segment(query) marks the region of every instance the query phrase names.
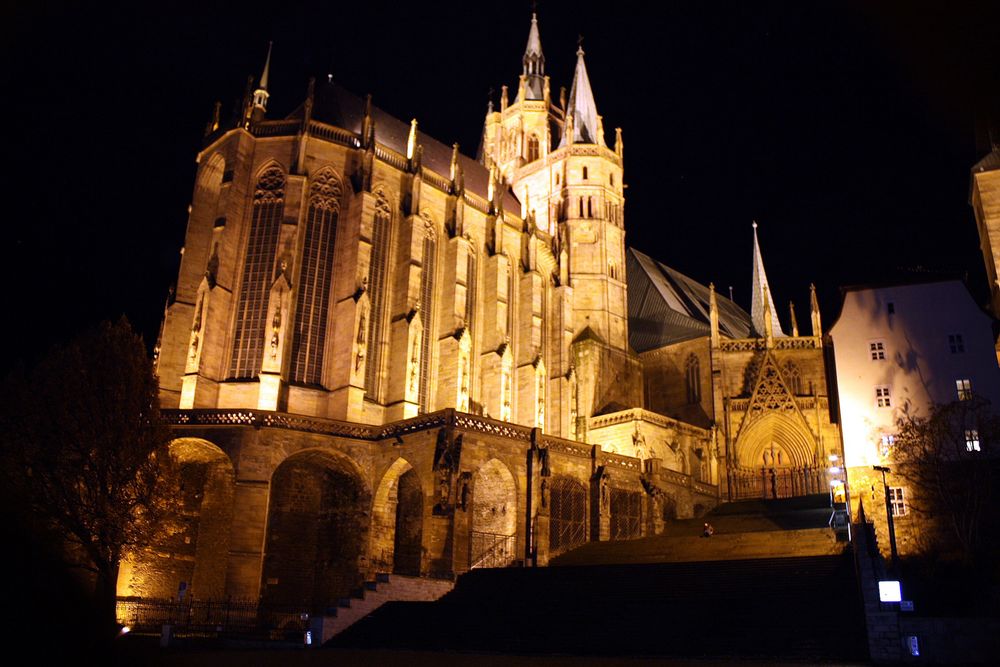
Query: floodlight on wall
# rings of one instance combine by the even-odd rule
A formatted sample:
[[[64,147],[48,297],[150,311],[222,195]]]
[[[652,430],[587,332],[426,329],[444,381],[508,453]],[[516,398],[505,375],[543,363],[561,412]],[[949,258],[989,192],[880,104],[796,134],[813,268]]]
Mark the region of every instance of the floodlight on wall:
[[[897,580],[884,580],[878,582],[880,602],[898,602],[902,601],[900,582]]]

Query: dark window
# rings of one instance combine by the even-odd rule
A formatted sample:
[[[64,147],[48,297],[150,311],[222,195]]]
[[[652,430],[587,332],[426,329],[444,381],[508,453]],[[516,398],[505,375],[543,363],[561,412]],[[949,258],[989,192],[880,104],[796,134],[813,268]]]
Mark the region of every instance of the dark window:
[[[333,266],[337,224],[339,211],[340,186],[332,172],[320,173],[312,186],[305,227],[301,272],[298,287],[292,357],[292,381],[308,384],[321,384],[326,331]]]
[[[895,311],[894,302],[888,302],[887,307],[887,313],[891,315],[895,313]]]
[[[949,347],[952,354],[963,353],[965,352],[963,337],[961,334],[953,334],[948,336]]]
[[[233,378],[249,378],[257,376],[261,367],[266,324],[269,289],[272,281],[280,224],[283,214],[284,175],[278,167],[271,167],[261,175],[254,194],[248,243],[237,303],[233,347],[229,373]]]

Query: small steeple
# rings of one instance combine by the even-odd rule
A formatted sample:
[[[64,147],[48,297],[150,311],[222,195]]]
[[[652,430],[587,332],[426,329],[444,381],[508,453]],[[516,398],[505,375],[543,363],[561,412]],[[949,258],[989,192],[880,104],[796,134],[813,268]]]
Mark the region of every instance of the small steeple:
[[[810,284],[810,298],[811,316],[812,334],[814,337],[818,337],[822,336],[822,332],[820,312],[815,286],[814,284]]]
[[[799,333],[796,316],[794,302],[790,300],[789,303],[790,318],[792,333],[792,337],[798,337]]]
[[[526,100],[539,100],[544,99],[544,71],[545,59],[542,51],[536,13],[533,11],[526,49],[522,60],[523,66],[522,77],[525,82],[524,92]]]
[[[406,147],[406,156],[408,160],[413,160],[416,146],[417,136],[417,121],[414,117],[411,121]]]
[[[754,220],[752,227],[754,231],[753,262],[751,317],[754,329],[758,336],[763,336],[769,328],[775,337],[784,337],[778,317],[770,306],[773,302],[761,255],[757,233],[757,224]]]
[[[718,348],[720,343],[719,330],[719,317],[716,293],[714,283],[709,284],[710,297],[709,301],[710,307],[710,339],[712,348]]]
[[[568,102],[567,115],[567,123],[572,116],[572,124],[568,125],[560,143],[560,147],[573,143],[584,143],[604,145],[604,138],[600,136],[598,116],[596,106],[584,60],[584,52],[581,45],[577,51],[577,62],[573,81]]]
[[[269,98],[268,87],[269,70],[271,57],[271,53],[273,42],[269,42],[268,52],[258,87],[254,92],[253,97],[253,105],[255,113],[259,109],[262,115],[266,110],[266,106]]]

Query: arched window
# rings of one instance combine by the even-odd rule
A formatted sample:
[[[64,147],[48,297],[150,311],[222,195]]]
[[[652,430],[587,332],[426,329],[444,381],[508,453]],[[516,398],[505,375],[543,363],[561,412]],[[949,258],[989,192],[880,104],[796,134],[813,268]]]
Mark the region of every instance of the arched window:
[[[329,170],[324,170],[316,177],[311,185],[304,234],[301,271],[298,285],[292,355],[292,380],[299,383],[319,385],[322,381],[322,372],[337,226],[342,188],[335,174]]]
[[[391,211],[389,203],[383,193],[377,193],[372,233],[372,245],[368,276],[368,293],[371,306],[369,332],[369,356],[366,368],[366,396],[376,400],[378,391],[381,361],[381,345],[387,282],[389,240],[391,225]]]
[[[584,201],[582,197],[578,199],[579,217],[582,218],[584,217]]]
[[[532,162],[539,159],[539,141],[536,135],[533,134],[528,136],[527,149],[527,161]]]
[[[690,354],[685,363],[685,373],[686,387],[687,403],[692,404],[699,403],[701,398],[700,375],[700,362],[694,354]]]
[[[262,172],[255,187],[246,253],[237,304],[232,353],[229,374],[232,378],[251,378],[258,375],[261,367],[266,325],[269,289],[274,276],[274,270],[280,225],[283,216],[285,175],[279,167],[271,166]]]
[[[582,179],[584,180],[588,180],[588,170],[587,166],[583,166],[582,171]]]
[[[800,372],[796,364],[789,360],[784,366],[786,384],[793,395],[802,395],[802,388]]]
[[[420,412],[424,413],[429,410],[430,400],[430,373],[433,335],[432,337],[434,306],[433,302],[436,265],[436,232],[428,219],[423,243],[421,279],[421,303],[420,310],[423,326],[419,374],[420,378],[419,391],[419,404]]]

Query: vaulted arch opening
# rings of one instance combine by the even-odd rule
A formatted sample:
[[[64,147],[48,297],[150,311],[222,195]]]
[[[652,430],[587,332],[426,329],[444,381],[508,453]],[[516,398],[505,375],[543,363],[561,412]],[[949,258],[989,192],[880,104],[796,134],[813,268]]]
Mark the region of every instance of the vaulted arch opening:
[[[471,567],[503,567],[514,559],[516,547],[517,505],[517,492],[514,477],[506,465],[496,459],[492,459],[480,467],[473,477],[472,491],[473,495],[471,535]]]
[[[423,552],[422,548],[424,501],[424,494],[419,475],[406,460],[400,458],[393,463],[382,478],[375,495],[373,509],[372,561],[380,571],[417,576],[421,571]]]
[[[370,497],[355,465],[348,458],[327,451],[308,450],[292,455],[280,464],[272,476],[263,569],[262,598],[268,604],[307,606],[312,609],[324,609],[341,597],[347,596],[361,581],[361,562],[368,535],[367,509]]]
[[[175,465],[176,474],[178,513],[158,533],[154,542],[127,557],[119,571],[118,595],[152,598],[175,599],[181,594],[187,599],[219,599],[224,598],[234,495],[234,471],[228,456],[214,444],[199,438],[179,438],[170,443],[169,450]]]

